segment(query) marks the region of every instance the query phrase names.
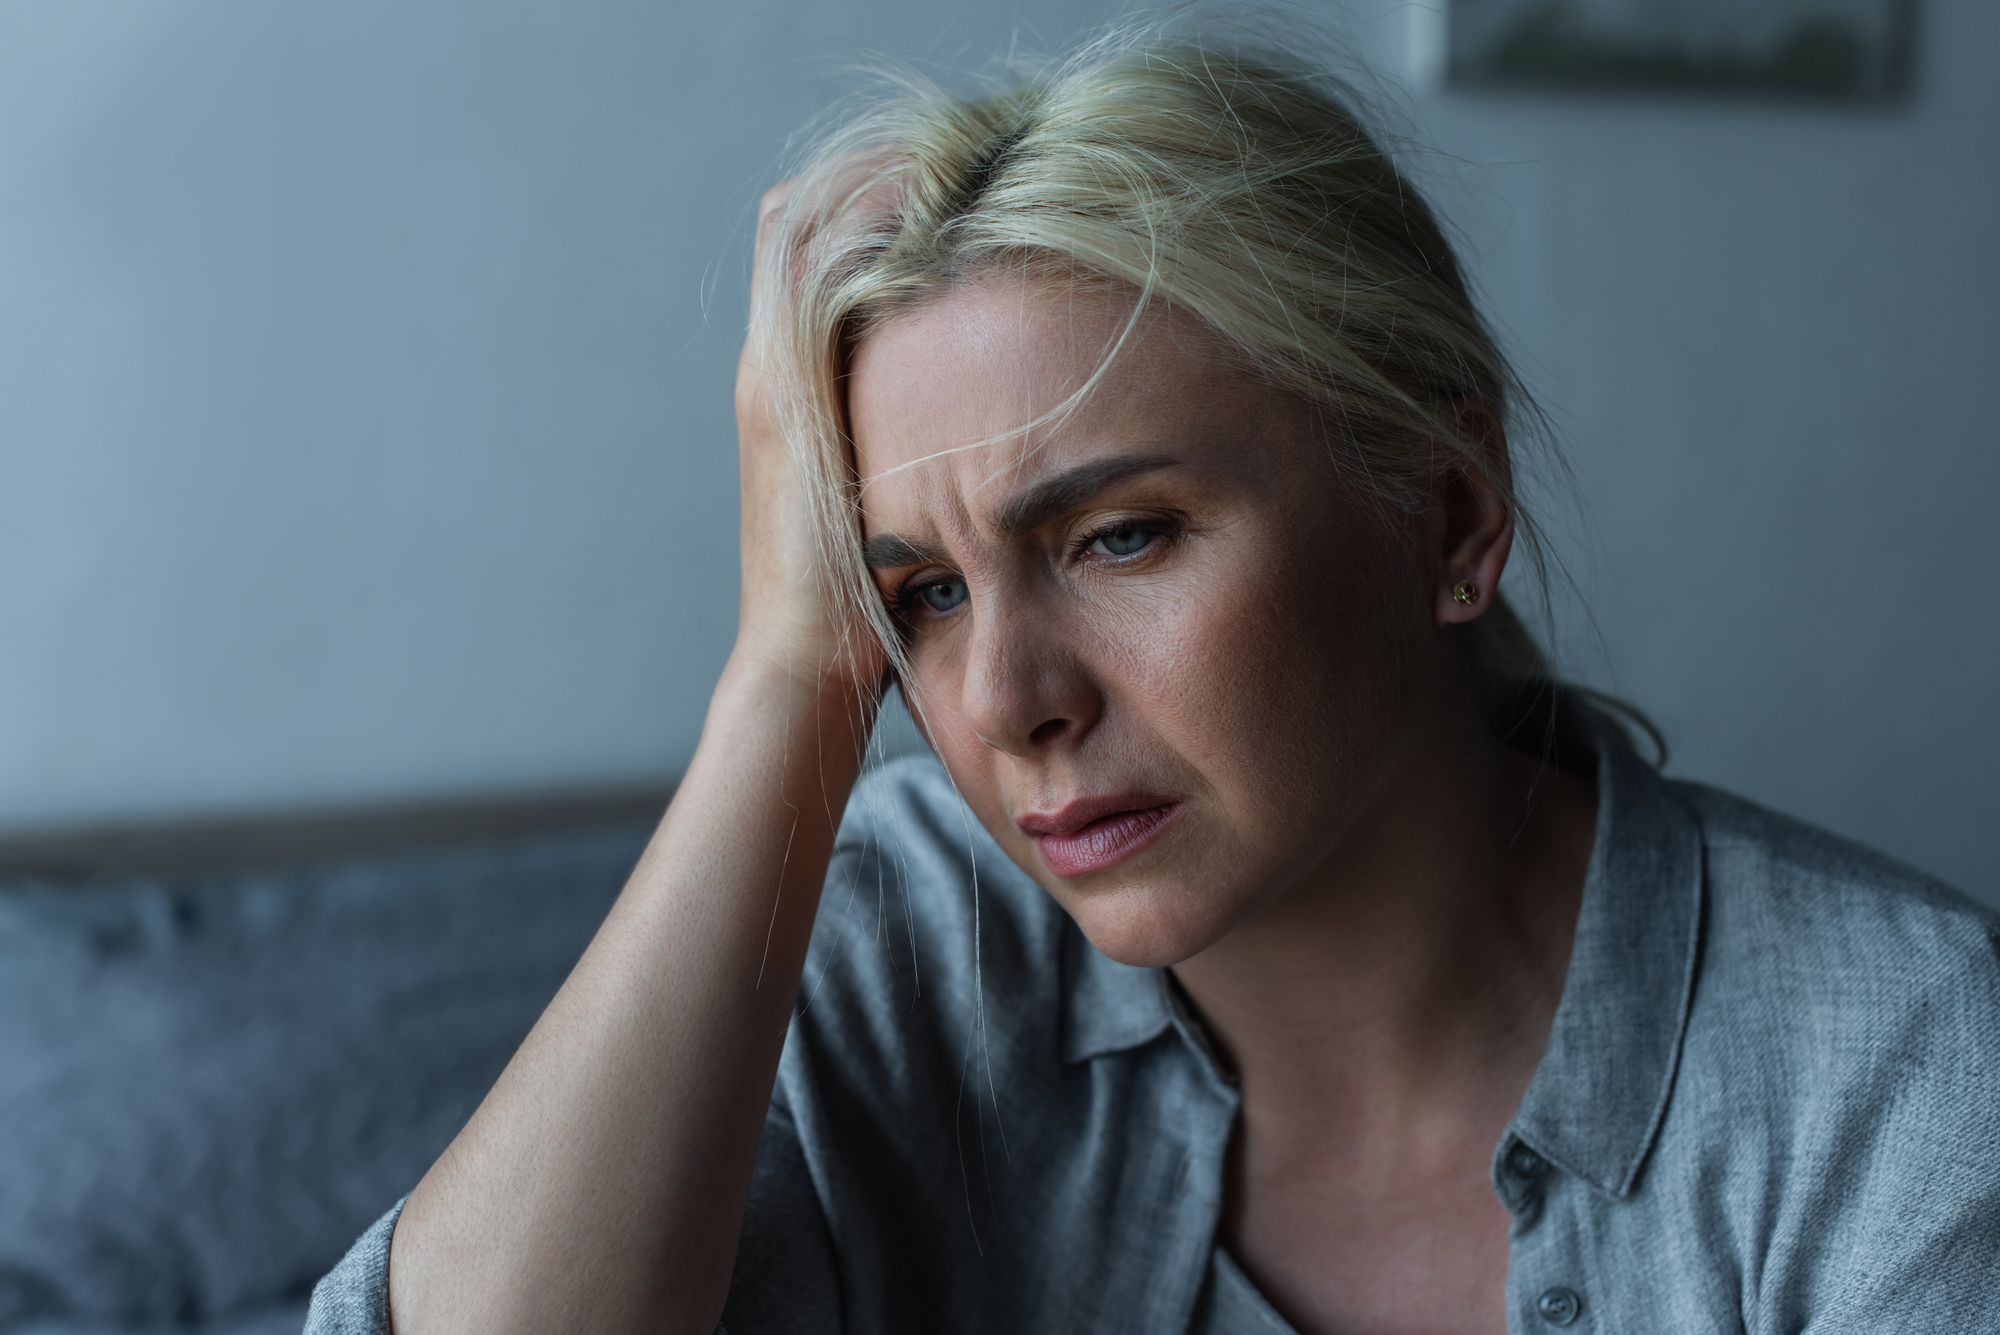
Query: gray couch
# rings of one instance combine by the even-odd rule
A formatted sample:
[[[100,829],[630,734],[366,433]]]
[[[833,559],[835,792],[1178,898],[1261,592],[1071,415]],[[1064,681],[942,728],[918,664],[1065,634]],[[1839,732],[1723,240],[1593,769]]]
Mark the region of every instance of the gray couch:
[[[581,952],[643,846],[651,821],[626,817],[501,838],[265,860],[261,868],[0,873],[0,1332],[43,1335],[175,1330],[217,1335],[275,1335],[300,1329],[311,1285],[385,1208],[410,1189],[469,1114]]]

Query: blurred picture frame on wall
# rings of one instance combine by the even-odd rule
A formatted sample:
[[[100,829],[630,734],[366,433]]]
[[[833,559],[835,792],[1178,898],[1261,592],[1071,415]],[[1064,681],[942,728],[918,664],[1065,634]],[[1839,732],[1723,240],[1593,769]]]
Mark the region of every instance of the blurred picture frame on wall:
[[[1587,91],[1740,96],[1845,103],[1897,103],[1910,95],[1917,0],[1449,0],[1449,83],[1462,87],[1517,87]]]

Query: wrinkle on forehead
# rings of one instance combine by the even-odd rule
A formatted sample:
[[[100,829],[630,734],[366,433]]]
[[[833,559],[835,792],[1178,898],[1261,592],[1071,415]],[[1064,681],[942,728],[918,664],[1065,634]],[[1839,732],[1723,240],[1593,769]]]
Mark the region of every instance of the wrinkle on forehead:
[[[1135,312],[1136,293],[1099,283],[1003,273],[975,278],[878,325],[856,349],[848,383],[858,472],[871,455],[905,453],[880,428],[933,429],[942,420],[960,442],[907,451],[912,457],[891,462],[859,477],[863,500],[883,481],[925,465],[946,465],[930,484],[969,498],[1004,478],[1026,483],[1047,450],[1075,434],[1079,417],[1108,413],[1112,423],[1137,404],[1216,374],[1219,350],[1202,325],[1197,348],[1163,327],[1188,320],[1159,305]],[[884,396],[869,404],[872,430],[865,434],[853,407],[865,384]],[[916,375],[890,369],[889,358],[932,363]],[[962,466],[982,467],[988,460],[964,458],[984,451],[999,455],[976,477],[966,477]],[[997,528],[1019,527],[1004,521],[1013,505],[1001,501],[992,517]],[[1159,442],[1130,439],[1119,443],[1157,453]],[[960,501],[956,520],[971,520]],[[893,392],[881,383],[893,377]]]

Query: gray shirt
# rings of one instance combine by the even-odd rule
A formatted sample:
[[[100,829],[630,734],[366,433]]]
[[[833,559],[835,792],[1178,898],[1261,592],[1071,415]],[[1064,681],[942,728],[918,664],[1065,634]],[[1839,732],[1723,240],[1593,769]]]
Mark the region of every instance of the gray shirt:
[[[1864,850],[1715,790],[1665,780],[1600,728],[1598,824],[1568,976],[1544,1058],[1492,1161],[1493,1187],[1514,1218],[1506,1295],[1511,1332],[2000,1332],[2000,922],[1952,891]],[[840,837],[763,1138],[724,1324],[731,1335],[801,1332],[1289,1332],[1217,1242],[1224,1159],[1239,1097],[1161,972],[1109,961],[967,815],[933,759],[889,764],[858,786]],[[393,1210],[317,1288],[308,1333],[386,1332],[386,1257]]]

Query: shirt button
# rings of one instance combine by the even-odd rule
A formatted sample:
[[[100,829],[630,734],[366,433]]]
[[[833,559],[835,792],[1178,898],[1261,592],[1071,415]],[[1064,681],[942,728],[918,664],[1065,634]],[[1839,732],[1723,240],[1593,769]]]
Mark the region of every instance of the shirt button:
[[[1516,1177],[1528,1180],[1538,1179],[1547,1171],[1548,1163],[1542,1156],[1525,1144],[1517,1142],[1506,1156],[1505,1165],[1509,1173]]]
[[[1582,1304],[1579,1295],[1569,1288],[1558,1286],[1545,1290],[1537,1299],[1537,1310],[1544,1320],[1556,1326],[1569,1326],[1578,1318]]]

